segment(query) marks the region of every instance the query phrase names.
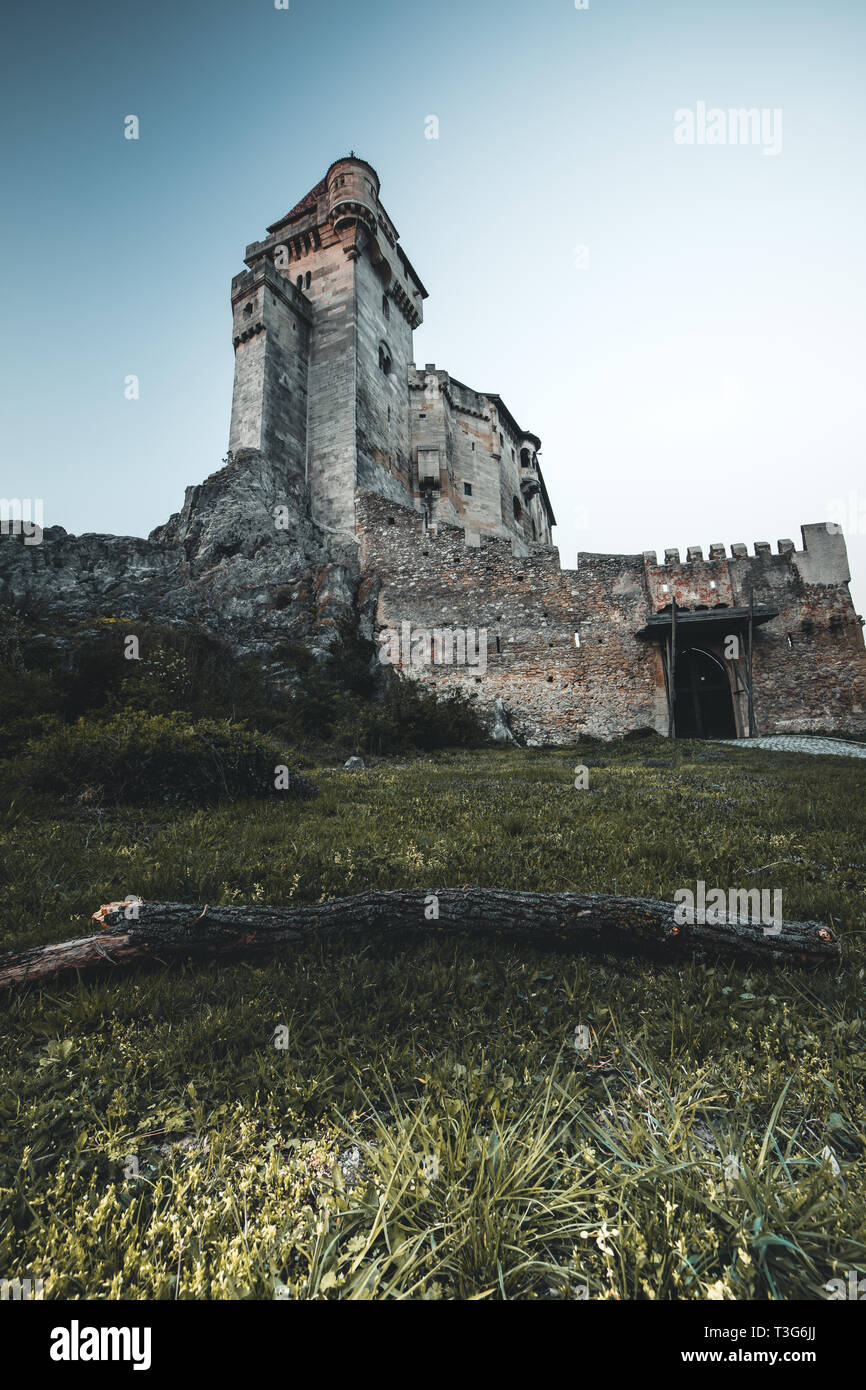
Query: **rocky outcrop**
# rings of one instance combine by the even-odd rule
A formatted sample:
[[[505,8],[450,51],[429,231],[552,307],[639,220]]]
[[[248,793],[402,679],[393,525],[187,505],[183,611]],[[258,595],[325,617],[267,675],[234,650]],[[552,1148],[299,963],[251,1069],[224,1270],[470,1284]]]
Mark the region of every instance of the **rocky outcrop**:
[[[70,535],[60,526],[46,528],[40,545],[24,545],[24,535],[0,535],[0,602],[24,603],[49,617],[79,622],[93,616],[139,617],[167,623],[196,622],[230,642],[239,654],[259,653],[265,661],[281,641],[300,642],[315,650],[328,647],[340,617],[354,610],[360,581],[357,548],[352,541],[330,535],[311,519],[308,490],[302,479],[284,476],[260,453],[247,449],[199,485],[187,488],[183,508],[145,539],[94,534]]]

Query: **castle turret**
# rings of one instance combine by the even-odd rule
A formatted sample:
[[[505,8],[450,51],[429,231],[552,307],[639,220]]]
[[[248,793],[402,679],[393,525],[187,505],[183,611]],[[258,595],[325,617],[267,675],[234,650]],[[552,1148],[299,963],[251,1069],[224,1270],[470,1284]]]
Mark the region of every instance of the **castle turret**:
[[[336,160],[328,169],[325,179],[328,190],[328,213],[330,222],[337,236],[344,236],[362,226],[369,234],[375,236],[377,224],[378,196],[380,185],[376,171],[365,161],[352,157]]]
[[[246,447],[261,451],[288,476],[305,476],[307,440],[307,390],[309,347],[312,314],[310,302],[299,287],[277,272],[269,259],[262,256],[252,269],[235,277],[232,283],[233,339],[235,354],[235,379],[232,406],[229,447],[234,455]]]

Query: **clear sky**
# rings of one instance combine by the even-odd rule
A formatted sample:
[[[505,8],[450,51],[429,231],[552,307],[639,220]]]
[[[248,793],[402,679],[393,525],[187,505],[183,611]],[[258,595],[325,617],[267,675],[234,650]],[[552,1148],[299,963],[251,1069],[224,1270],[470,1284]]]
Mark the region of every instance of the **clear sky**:
[[[414,353],[481,390],[500,392],[522,425],[538,433],[564,565],[574,566],[576,550],[630,551],[791,537],[800,546],[799,523],[835,519],[846,528],[858,611],[866,613],[864,184],[866,0],[590,0],[586,11],[569,0],[291,0],[287,11],[266,0],[48,3],[7,7],[2,62],[3,303],[0,496],[43,497],[46,525],[143,535],[181,505],[184,487],[218,469],[227,447],[233,363],[229,286],[245,250],[351,147],[375,166],[404,247],[430,293]],[[760,145],[676,144],[674,112],[706,107],[781,110],[781,151],[766,155]],[[124,117],[139,117],[140,140],[124,140]],[[140,400],[125,400],[124,379],[139,376]],[[439,119],[439,139],[425,139],[429,115]]]

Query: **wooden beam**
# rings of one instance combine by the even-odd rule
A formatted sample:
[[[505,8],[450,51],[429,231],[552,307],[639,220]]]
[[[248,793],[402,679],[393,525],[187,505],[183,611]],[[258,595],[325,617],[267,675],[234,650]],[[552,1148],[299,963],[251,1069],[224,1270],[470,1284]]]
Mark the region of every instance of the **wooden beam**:
[[[754,710],[753,687],[753,637],[754,615],[754,593],[750,591],[749,604],[748,631],[748,705],[749,737],[754,737],[757,731]]]
[[[677,637],[676,622],[677,606],[675,596],[672,601],[671,622],[670,657],[670,689],[671,693],[669,715],[669,737],[676,738],[676,668],[677,654],[676,641]]]

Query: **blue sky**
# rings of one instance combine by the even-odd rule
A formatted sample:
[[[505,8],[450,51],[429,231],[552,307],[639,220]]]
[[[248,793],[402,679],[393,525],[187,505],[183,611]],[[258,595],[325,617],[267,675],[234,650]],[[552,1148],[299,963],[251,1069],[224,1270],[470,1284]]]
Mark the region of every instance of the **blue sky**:
[[[582,12],[569,0],[410,3],[295,0],[282,12],[269,0],[191,0],[135,6],[109,3],[19,5],[6,17],[2,63],[3,299],[0,496],[43,497],[46,521],[69,529],[144,534],[181,505],[184,487],[218,468],[227,446],[233,360],[228,286],[246,247],[313,185],[335,157],[353,147],[379,170],[383,200],[430,295],[415,352],[479,389],[500,392],[520,422],[539,433],[563,563],[573,567],[577,550],[624,551],[800,536],[799,523],[836,518],[846,526],[858,610],[866,612],[866,508],[863,274],[866,7],[861,0],[594,1]],[[707,106],[782,109],[782,152],[766,156],[759,146],[676,145],[674,112]],[[126,115],[140,117],[140,140],[122,138]],[[124,399],[126,375],[140,377],[140,400]],[[439,139],[425,139],[427,116],[438,116]]]

